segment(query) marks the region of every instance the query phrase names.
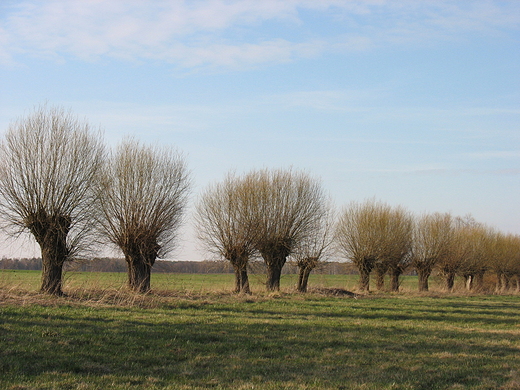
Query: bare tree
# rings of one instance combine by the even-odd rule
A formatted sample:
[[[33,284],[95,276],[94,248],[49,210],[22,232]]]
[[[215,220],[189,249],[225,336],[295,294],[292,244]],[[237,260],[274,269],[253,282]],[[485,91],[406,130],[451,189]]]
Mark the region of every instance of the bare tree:
[[[479,248],[476,241],[478,237],[477,232],[479,228],[479,224],[469,215],[452,219],[452,236],[450,242],[449,253],[441,258],[436,264],[437,269],[444,278],[447,291],[452,291],[454,287],[455,276],[464,272],[475,266],[478,258],[478,253],[476,252]]]
[[[388,218],[387,222],[383,224],[384,230],[379,263],[386,263],[387,267],[387,271],[390,275],[391,283],[391,291],[398,292],[400,284],[400,277],[411,264],[411,257],[413,234],[413,219],[410,213],[402,207],[395,207],[390,210],[388,214]]]
[[[469,228],[463,225],[462,221],[458,218],[453,219],[452,235],[447,255],[442,257],[436,262],[435,266],[445,281],[445,289],[450,292],[453,291],[455,278],[456,275],[462,267],[464,263],[469,255],[470,247],[467,237],[469,233]]]
[[[356,265],[360,274],[359,287],[360,291],[369,291],[370,275],[376,264],[382,257],[382,250],[384,246],[386,232],[388,228],[389,217],[391,210],[390,206],[374,200],[369,200],[362,203],[353,202],[343,210],[341,214],[335,230],[335,240],[338,247],[342,254]]]
[[[279,290],[281,273],[283,267],[288,257],[303,240],[317,233],[316,228],[326,212],[326,197],[318,180],[311,178],[307,173],[279,169],[281,170],[264,170],[254,171],[245,176],[244,180],[252,188],[253,204],[253,217],[258,230],[256,248],[264,259],[267,269],[267,279],[266,286],[269,291]]]
[[[481,224],[477,223],[468,227],[467,233],[464,238],[467,242],[469,246],[467,256],[458,273],[465,279],[465,285],[467,290],[475,290],[479,291],[483,289],[484,285],[484,276],[490,267],[490,261],[493,257],[493,238],[494,234],[492,230]]]
[[[252,209],[253,195],[254,188],[248,185],[247,181],[231,174],[226,177],[224,181],[208,187],[202,195],[197,205],[195,217],[198,237],[205,246],[207,250],[230,261],[235,273],[235,292],[250,293],[249,280],[247,270],[249,259],[254,255],[258,229],[253,218],[254,214]]]
[[[94,185],[97,179],[104,160],[105,152],[100,133],[92,131],[88,124],[79,120],[69,112],[59,107],[49,107],[44,105],[35,109],[32,114],[11,124],[0,147],[0,206],[1,214],[14,235],[29,231],[40,246],[43,265],[41,291],[56,295],[62,295],[62,280],[63,264],[78,254],[85,246],[84,239],[91,227],[95,211]]]
[[[491,265],[495,272],[497,280],[496,287],[496,292],[506,292],[510,290],[511,286],[511,280],[520,273],[520,236],[498,232],[497,231],[492,239],[493,256],[491,259]]]
[[[414,231],[414,236],[412,254],[412,264],[418,273],[419,283],[419,291],[428,291],[428,280],[436,264],[444,260],[450,253],[453,236],[453,217],[448,213],[434,213],[422,216],[417,222]]]
[[[99,187],[99,193],[102,215],[98,223],[103,235],[123,252],[128,268],[128,285],[131,290],[138,292],[149,292],[151,271],[156,259],[171,251],[176,243],[177,232],[182,222],[190,183],[184,160],[172,149],[145,146],[134,140],[128,139],[120,144],[104,171]]]
[[[291,257],[294,263],[298,266],[299,272],[297,290],[304,293],[308,290],[308,280],[311,272],[321,264],[329,259],[332,253],[333,230],[334,224],[334,218],[332,206],[328,206],[322,218],[316,221],[317,225],[313,228],[314,234],[308,236],[300,242]]]

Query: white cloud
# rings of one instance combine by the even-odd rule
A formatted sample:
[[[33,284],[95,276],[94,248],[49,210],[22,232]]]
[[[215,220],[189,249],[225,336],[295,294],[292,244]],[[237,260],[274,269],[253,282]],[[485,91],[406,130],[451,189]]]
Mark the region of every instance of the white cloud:
[[[0,64],[11,64],[12,62],[12,57],[10,53],[10,51],[8,47],[8,35],[6,31],[0,27]]]
[[[171,62],[185,68],[197,66],[239,67],[265,63],[291,61],[296,58],[314,56],[329,51],[365,50],[390,43],[399,44],[440,39],[456,39],[468,32],[474,33],[499,34],[505,29],[518,29],[520,18],[520,3],[479,1],[465,2],[447,1],[321,0],[253,0],[231,1],[219,0],[193,1],[53,0],[41,1],[27,0],[4,8],[5,16],[0,17],[0,61],[6,62],[11,57],[20,58],[21,54],[59,58],[71,56],[84,59],[96,59],[104,56],[134,60],[151,59]],[[328,32],[318,31],[299,14],[302,8],[322,14],[335,24],[340,33],[335,36],[327,36]],[[283,36],[283,28],[276,34],[262,26],[267,20],[292,29],[293,35]],[[308,35],[293,33],[303,26],[302,31],[311,31]]]

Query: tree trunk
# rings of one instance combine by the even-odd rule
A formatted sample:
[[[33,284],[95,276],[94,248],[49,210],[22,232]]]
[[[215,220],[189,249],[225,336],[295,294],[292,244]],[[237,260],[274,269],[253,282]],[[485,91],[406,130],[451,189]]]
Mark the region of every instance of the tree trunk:
[[[233,291],[235,293],[240,293],[241,289],[241,277],[242,277],[240,268],[234,266],[235,283],[235,287]]]
[[[283,262],[279,261],[273,261],[267,264],[267,280],[266,285],[267,291],[280,291],[280,285],[281,273],[283,266],[285,262],[285,258]]]
[[[59,296],[63,295],[62,286],[63,265],[68,258],[69,254],[67,246],[67,236],[71,222],[66,218],[55,218],[54,223],[46,221],[36,228],[32,226],[31,230],[40,246],[42,258],[42,265],[41,292]]]
[[[475,282],[474,289],[477,291],[483,291],[484,287],[484,277],[485,271],[480,271],[475,274]]]
[[[54,295],[59,296],[63,295],[62,286],[62,279],[63,261],[58,261],[54,258],[50,258],[44,255],[42,250],[42,263],[41,292]]]
[[[417,269],[418,277],[418,290],[421,291],[428,291],[429,289],[428,280],[431,273],[431,269]]]
[[[232,257],[228,259],[232,265],[234,270],[235,278],[235,286],[234,293],[240,293],[251,294],[247,270],[248,257]]]
[[[453,272],[448,272],[445,276],[446,287],[447,291],[451,292],[453,291],[454,285],[455,273]]]
[[[127,257],[128,273],[128,286],[132,291],[140,293],[146,293],[150,291],[150,287],[151,271],[152,265],[144,259],[140,257],[133,257],[131,258]]]
[[[282,269],[286,261],[286,258],[288,255],[287,251],[282,247],[274,247],[276,248],[271,248],[267,251],[260,252],[263,258],[266,265],[267,276],[266,287],[267,291],[280,291],[280,282]]]
[[[383,261],[379,260],[375,262],[374,266],[373,271],[375,271],[376,277],[376,288],[380,291],[384,289],[384,283],[385,283],[384,279],[389,267],[388,261]]]
[[[251,294],[247,270],[247,265],[238,265],[234,267],[235,279],[235,288],[234,293],[240,293]]]
[[[503,283],[502,285],[503,280],[502,277],[502,273],[498,271],[496,273],[496,285],[495,290],[497,293],[501,292],[503,288]]]
[[[379,272],[376,272],[376,289],[380,291],[384,289],[384,283],[385,273],[381,272],[377,271]]]
[[[251,294],[250,286],[248,277],[247,268],[248,267],[244,266],[241,271],[241,293],[247,294]]]
[[[394,292],[398,292],[399,290],[400,285],[400,281],[399,279],[402,272],[399,268],[395,268],[397,269],[392,270],[391,275],[391,291]]]
[[[307,267],[300,267],[299,272],[299,276],[297,290],[302,293],[306,293],[308,288],[308,282],[309,276],[312,270],[311,268]]]
[[[41,235],[35,235],[36,239],[40,245],[42,256],[42,283],[40,291],[47,294],[58,295],[63,295],[62,287],[63,271],[63,265],[68,258],[69,253],[67,247],[67,238],[68,226],[65,226],[61,231],[58,225],[58,228],[50,228],[42,229]]]
[[[504,273],[502,275],[502,292],[508,292],[510,288],[510,277],[508,274]]]
[[[467,274],[468,275],[464,275],[465,281],[465,286],[467,291],[469,291],[473,290],[473,287],[474,279],[473,275]]]
[[[362,267],[359,271],[360,273],[359,286],[359,290],[362,291],[369,291],[370,276],[370,272],[366,269]]]

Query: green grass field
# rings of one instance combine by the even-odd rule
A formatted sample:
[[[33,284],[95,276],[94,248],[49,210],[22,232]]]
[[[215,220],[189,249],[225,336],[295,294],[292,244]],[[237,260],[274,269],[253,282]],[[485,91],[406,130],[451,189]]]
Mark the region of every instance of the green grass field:
[[[315,294],[304,295],[293,293],[294,276],[283,277],[281,293],[269,294],[263,292],[261,277],[252,276],[254,296],[236,296],[230,293],[233,275],[153,275],[154,294],[143,296],[127,293],[124,287],[125,274],[67,274],[65,288],[68,297],[56,298],[38,295],[39,272],[0,272],[0,389],[345,389],[520,389],[520,296],[445,294],[438,291],[427,295],[408,292],[397,294],[373,293],[356,299]],[[354,288],[357,279],[352,277],[315,275],[311,282],[314,286]]]
[[[171,290],[187,292],[206,292],[228,290],[233,290],[234,274],[171,274],[153,273],[151,282],[153,290]],[[65,272],[64,277],[64,291],[87,289],[124,289],[127,278],[126,273],[76,272]],[[30,291],[39,290],[41,273],[37,271],[0,270],[0,287],[4,285]],[[327,275],[311,274],[308,288],[319,287],[337,287],[353,291],[357,289],[358,277],[354,275]],[[265,275],[257,274],[249,274],[252,289],[254,293],[261,293],[265,291]],[[412,292],[417,290],[417,277],[405,276],[402,279],[401,290],[405,292]],[[283,290],[290,291],[296,286],[297,275],[291,274],[281,276],[281,286]],[[441,291],[443,283],[439,277],[430,277],[430,286],[433,291]],[[463,290],[462,281],[458,281],[458,290]],[[375,290],[375,282],[370,289]]]

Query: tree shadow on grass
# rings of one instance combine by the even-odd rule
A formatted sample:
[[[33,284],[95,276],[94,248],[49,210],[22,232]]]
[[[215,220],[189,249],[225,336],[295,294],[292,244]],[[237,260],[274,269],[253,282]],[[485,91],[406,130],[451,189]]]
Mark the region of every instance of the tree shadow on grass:
[[[334,317],[320,317],[316,311],[303,310],[289,315],[282,310],[239,307],[234,309],[221,307],[215,310],[190,308],[173,311],[130,309],[115,311],[104,309],[55,307],[50,311],[41,307],[2,309],[0,369],[4,376],[4,384],[15,385],[52,381],[92,382],[95,388],[109,382],[123,385],[131,382],[152,388],[165,388],[173,384],[197,387],[235,387],[241,384],[290,384],[308,386],[319,384],[324,388],[355,388],[365,383],[370,388],[392,388],[441,389],[455,383],[471,388],[477,388],[487,381],[494,386],[501,384],[514,365],[519,363],[520,333],[490,331],[469,332],[462,329],[449,329],[441,327],[399,326],[399,320],[384,326],[393,315],[361,312],[338,320]],[[408,321],[434,321],[439,317],[433,313],[429,319],[410,314],[405,316]]]

